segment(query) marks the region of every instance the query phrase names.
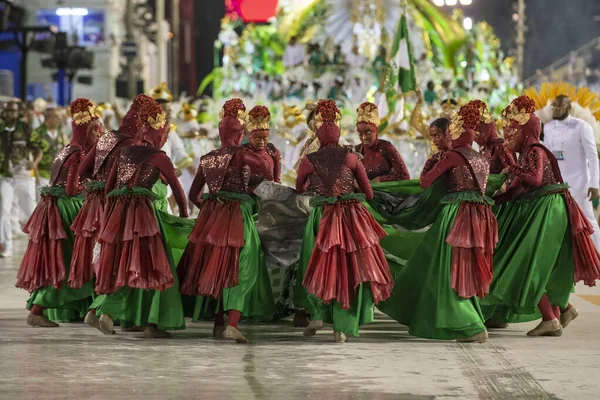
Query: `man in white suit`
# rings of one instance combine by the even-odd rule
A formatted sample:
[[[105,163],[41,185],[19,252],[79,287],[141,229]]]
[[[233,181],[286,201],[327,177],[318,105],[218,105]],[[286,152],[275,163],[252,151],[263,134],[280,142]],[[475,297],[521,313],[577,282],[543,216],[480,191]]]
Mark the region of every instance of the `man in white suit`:
[[[596,248],[600,250],[600,229],[593,210],[592,201],[599,198],[598,190],[600,177],[598,154],[593,129],[590,124],[583,120],[573,117],[569,113],[571,109],[571,103],[569,97],[565,95],[559,95],[552,103],[553,120],[544,126],[544,142],[546,146],[557,158],[561,173],[565,182],[569,184],[571,194],[594,228],[594,233],[592,238]]]

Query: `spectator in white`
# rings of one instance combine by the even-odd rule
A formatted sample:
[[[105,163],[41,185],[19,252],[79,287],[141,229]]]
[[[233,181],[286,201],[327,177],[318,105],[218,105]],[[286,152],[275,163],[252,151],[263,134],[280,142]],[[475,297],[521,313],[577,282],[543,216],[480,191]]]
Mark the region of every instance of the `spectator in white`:
[[[586,121],[570,116],[571,102],[567,95],[559,95],[551,104],[554,120],[544,125],[544,141],[546,146],[554,155],[558,161],[561,173],[565,182],[569,184],[571,194],[592,225],[595,231],[592,237],[596,248],[600,250],[600,228],[594,215],[592,200],[598,199],[598,191],[600,176],[598,154],[593,129]]]
[[[292,68],[297,66],[303,63],[306,56],[306,49],[304,45],[297,43],[297,37],[295,36],[291,38],[283,56],[283,63],[286,68]]]

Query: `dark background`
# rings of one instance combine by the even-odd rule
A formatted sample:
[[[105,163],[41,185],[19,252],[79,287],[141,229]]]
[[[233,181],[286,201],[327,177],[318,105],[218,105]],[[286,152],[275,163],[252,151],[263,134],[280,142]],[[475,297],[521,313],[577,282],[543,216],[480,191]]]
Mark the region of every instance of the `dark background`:
[[[526,35],[524,75],[526,78],[534,74],[536,70],[544,68],[595,38],[600,37],[600,21],[596,22],[594,16],[600,17],[600,0],[526,0],[526,24],[528,28]],[[473,18],[475,22],[486,20],[492,27],[501,41],[503,49],[508,55],[515,46],[516,26],[512,19],[512,15],[516,10],[516,0],[473,0],[472,5],[465,7],[464,14]]]

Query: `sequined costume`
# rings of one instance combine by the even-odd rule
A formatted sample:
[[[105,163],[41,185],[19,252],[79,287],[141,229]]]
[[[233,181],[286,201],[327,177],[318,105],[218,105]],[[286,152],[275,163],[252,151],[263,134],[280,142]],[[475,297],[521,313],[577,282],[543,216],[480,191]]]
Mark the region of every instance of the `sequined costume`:
[[[136,326],[145,327],[145,337],[149,336],[158,329],[160,338],[168,336],[164,331],[186,328],[175,267],[170,250],[165,244],[161,215],[152,203],[157,197],[152,191],[152,187],[162,176],[172,188],[182,217],[187,217],[187,206],[184,193],[176,176],[174,167],[167,155],[160,149],[168,138],[168,125],[163,111],[155,101],[144,95],[138,95],[133,104],[139,104],[140,120],[143,125],[138,136],[143,143],[129,145],[120,149],[107,182],[105,191],[107,198],[103,222],[98,237],[101,248],[96,274],[96,293],[109,294],[94,302],[92,307],[100,317],[99,326],[102,333],[112,333],[113,318],[131,323]]]
[[[366,170],[369,180],[377,180],[382,182],[408,180],[410,178],[408,170],[401,156],[395,147],[389,142],[379,138],[379,120],[377,107],[374,103],[362,103],[358,108],[357,129],[361,137],[361,141],[365,137],[362,144],[356,146],[355,151],[363,156],[362,162]]]
[[[380,306],[381,310],[401,323],[408,326],[410,334],[430,339],[476,341],[486,341],[487,334],[477,298],[486,294],[492,278],[492,254],[497,241],[497,227],[495,218],[491,210],[492,201],[485,196],[489,171],[489,162],[471,148],[475,128],[479,118],[477,111],[468,104],[463,107],[451,125],[452,148],[442,154],[440,160],[428,171],[420,176],[421,187],[428,187],[441,179],[449,192],[441,200],[443,208],[406,264],[395,277],[395,288],[392,297]]]
[[[258,156],[239,147],[243,132],[245,108],[239,98],[225,102],[219,125],[220,147],[201,158],[200,164],[189,195],[191,201],[200,208],[200,213],[189,237],[189,243],[178,265],[182,294],[192,296],[205,296],[206,301],[219,300],[220,308],[212,311],[217,313],[214,335],[217,339],[223,337],[246,343],[246,339],[237,330],[237,322],[241,316],[266,316],[274,314],[274,305],[265,264],[260,262],[260,240],[252,216],[254,203],[248,187],[251,169],[266,175],[266,167]],[[228,312],[229,316],[227,329],[224,325],[223,312]],[[209,193],[201,200],[204,185],[208,185]],[[206,307],[197,301],[197,307]]]
[[[91,280],[94,274],[92,263],[95,249],[104,214],[105,200],[105,186],[120,149],[135,142],[134,136],[140,127],[138,103],[134,103],[124,118],[118,131],[112,131],[105,134],[100,138],[95,146],[87,153],[78,170],[80,177],[88,178],[86,198],[82,208],[71,227],[75,235],[75,242],[69,278],[69,285],[73,287],[80,287]]]
[[[42,189],[41,200],[24,228],[29,237],[29,242],[18,272],[16,286],[32,292],[28,307],[32,310],[28,322],[32,325],[55,326],[47,320],[40,320],[42,309],[69,309],[84,312],[80,307],[85,300],[90,300],[94,290],[91,282],[79,288],[73,288],[67,283],[74,240],[73,234],[69,228],[84,202],[81,194],[83,190],[77,171],[85,152],[95,144],[96,138],[87,126],[95,119],[92,103],[85,99],[77,99],[69,106],[73,117],[73,137],[69,145],[59,152],[52,166],[49,186]]]
[[[474,100],[475,105],[480,109],[480,121],[476,129],[476,135],[475,140],[480,148],[480,153],[490,160],[490,174],[499,174],[514,161],[512,154],[504,150],[504,139],[498,137],[496,123],[490,115],[487,109],[487,105],[483,102],[479,100]]]
[[[297,192],[313,195],[311,202],[313,207],[305,233],[295,293],[295,305],[307,309],[313,321],[325,321],[333,323],[337,341],[343,341],[346,334],[358,336],[359,326],[373,321],[373,305],[389,298],[393,285],[390,270],[379,243],[386,234],[360,201],[373,198],[373,194],[365,169],[356,155],[339,146],[340,129],[336,124],[340,114],[334,101],[322,99],[317,106],[317,133],[321,146],[318,151],[307,156],[300,163],[296,185]],[[364,194],[354,194],[355,178]]]
[[[520,322],[538,319],[541,311],[543,323],[528,334],[536,336],[540,333],[560,336],[562,316],[560,310],[567,307],[573,283],[580,281],[591,287],[600,276],[600,259],[591,239],[593,229],[569,193],[567,185],[563,183],[557,161],[550,151],[539,143],[540,121],[534,113],[535,109],[533,101],[525,96],[521,96],[502,112],[509,123],[506,129],[512,130],[511,145],[520,155],[518,163],[511,165],[509,171],[513,178],[507,191],[495,198],[498,203],[507,203],[499,217],[499,242],[494,258],[494,279],[490,287],[490,294],[481,302],[486,316],[496,320]]]
[[[268,143],[270,115],[268,108],[261,106],[256,106],[250,112],[247,118],[246,125],[250,138],[248,143],[241,146],[245,149],[252,152],[261,158],[266,167],[267,174],[263,175],[251,169],[249,185],[252,190],[258,186],[263,180],[272,181],[279,183],[281,182],[281,155],[278,149],[272,143]]]

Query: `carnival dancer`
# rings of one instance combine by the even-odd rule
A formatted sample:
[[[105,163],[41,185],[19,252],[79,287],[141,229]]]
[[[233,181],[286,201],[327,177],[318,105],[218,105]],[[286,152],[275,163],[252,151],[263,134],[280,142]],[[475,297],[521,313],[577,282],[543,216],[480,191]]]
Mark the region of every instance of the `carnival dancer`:
[[[321,149],[303,158],[299,166],[296,192],[314,195],[311,201],[313,208],[305,233],[297,284],[304,285],[304,290],[298,291],[300,299],[297,305],[306,309],[311,314],[311,321],[304,331],[304,336],[312,336],[323,327],[323,321],[333,323],[335,342],[342,343],[347,341],[346,335],[359,336],[359,326],[373,321],[374,305],[387,299],[392,291],[393,279],[379,242],[386,234],[360,201],[373,198],[373,194],[365,169],[356,155],[339,146],[341,113],[333,100],[320,100],[315,111],[316,127]],[[364,194],[354,194],[354,184],[355,179]]]
[[[177,179],[173,165],[161,148],[167,139],[169,125],[165,114],[157,103],[148,96],[140,95],[134,99],[134,106],[139,112],[139,119],[142,123],[141,144],[134,144],[121,148],[106,184],[105,192],[108,198],[105,210],[103,224],[98,237],[101,248],[96,274],[96,293],[109,295],[91,305],[99,317],[99,329],[106,334],[113,333],[114,319],[125,321],[139,327],[144,327],[144,338],[167,338],[171,336],[168,330],[185,329],[185,324],[178,282],[170,250],[165,244],[161,218],[152,202],[157,196],[152,192],[152,188],[162,175],[173,190],[182,217],[187,217],[187,206],[184,193]]]
[[[3,150],[0,154],[0,258],[12,257],[13,232],[17,229],[14,225],[20,222],[19,214],[12,215],[16,208],[25,219],[30,217],[36,206],[35,183],[31,178],[31,172],[36,170],[37,166],[43,155],[41,149],[43,145],[36,130],[32,132],[30,125],[19,120],[19,103],[15,101],[9,101],[3,108],[0,120],[0,146]]]
[[[485,194],[489,172],[489,164],[485,158],[471,148],[479,118],[479,110],[470,103],[461,109],[450,125],[451,147],[430,170],[420,176],[421,187],[427,188],[441,178],[449,193],[442,199],[443,208],[406,264],[395,277],[395,286],[393,296],[378,308],[401,323],[408,326],[410,334],[430,339],[455,340],[469,342],[484,342],[488,336],[477,298],[485,296],[492,278],[492,253],[497,241],[497,230],[496,221],[491,209],[492,202]]]
[[[538,308],[543,321],[527,335],[532,336],[560,336],[564,327],[577,317],[577,311],[568,304],[573,282],[582,281],[592,287],[600,276],[600,259],[590,237],[593,231],[589,223],[570,194],[567,185],[563,183],[557,161],[551,152],[539,142],[541,127],[539,118],[535,114],[535,104],[528,96],[522,96],[515,99],[502,113],[509,125],[505,129],[511,131],[509,146],[520,155],[518,165],[512,165],[507,169],[513,178],[506,192],[496,197],[499,204],[511,199],[513,204],[500,217],[499,243],[494,258],[494,279],[490,287],[490,293],[482,302],[486,315],[498,318],[497,306],[503,307],[505,320],[513,322],[531,321],[539,318]]]
[[[450,121],[446,118],[442,117],[435,120],[430,124],[429,131],[431,140],[437,151],[427,160],[423,168],[422,174],[429,172],[437,162],[439,162],[446,151],[448,151],[451,141],[449,129]]]
[[[358,115],[356,127],[360,137],[362,144],[356,146],[355,151],[363,156],[362,162],[367,172],[369,180],[376,182],[401,181],[410,179],[408,170],[401,156],[396,149],[390,142],[378,138],[379,128],[379,118],[377,106],[373,103],[365,102],[358,107],[357,112]]]
[[[267,107],[261,106],[256,106],[249,112],[246,123],[246,129],[249,135],[249,142],[241,147],[253,152],[262,159],[267,168],[267,176],[260,175],[255,171],[251,171],[249,186],[253,189],[264,180],[273,181],[277,183],[281,183],[281,155],[278,149],[271,143],[269,143],[269,125],[271,117],[270,113]]]
[[[498,137],[496,124],[489,112],[485,103],[479,100],[474,100],[473,103],[479,107],[480,113],[480,121],[476,129],[476,135],[475,140],[480,148],[480,153],[490,160],[490,174],[500,174],[504,168],[510,165],[513,161],[510,154],[505,151],[504,146],[504,139]]]
[[[568,185],[571,195],[585,215],[594,230],[592,238],[597,249],[600,249],[600,228],[594,214],[592,201],[598,199],[598,188],[600,184],[600,176],[598,154],[593,129],[586,121],[570,116],[571,102],[567,95],[558,95],[551,104],[553,120],[544,125],[544,143],[557,159],[561,174]]]
[[[79,176],[88,178],[86,185],[87,190],[85,201],[81,210],[72,224],[71,228],[75,236],[75,242],[68,282],[71,287],[78,288],[91,280],[94,274],[92,263],[99,232],[103,221],[105,202],[105,186],[120,149],[132,144],[137,140],[133,137],[141,131],[144,124],[141,118],[141,102],[134,102],[125,116],[118,130],[109,132],[101,136],[96,145],[87,153],[78,170]],[[95,317],[95,309],[86,316],[85,322],[96,327],[99,319]]]
[[[254,201],[250,195],[248,184],[249,171],[253,170],[260,174],[267,174],[266,167],[261,159],[252,152],[243,150],[240,145],[244,132],[246,109],[241,99],[231,99],[226,102],[220,113],[219,134],[222,141],[219,148],[202,157],[198,171],[189,195],[190,199],[201,211],[189,239],[189,243],[178,265],[182,295],[198,296],[196,306],[200,308],[205,307],[204,301],[216,303],[216,315],[213,333],[214,339],[227,339],[242,343],[249,342],[238,329],[238,323],[242,315],[259,317],[270,313],[274,309],[273,298],[269,287],[255,288],[261,284],[260,276],[268,276],[267,271],[258,271],[266,266],[260,262],[260,239],[252,216]],[[257,291],[264,291],[265,296],[258,296],[264,303],[253,302],[253,309],[248,309],[249,296],[255,295]],[[211,192],[201,200],[202,192],[206,184]],[[224,312],[228,313],[227,327],[225,325]]]
[[[45,309],[75,309],[80,312],[81,302],[92,298],[93,286],[91,282],[78,288],[70,287],[67,281],[74,239],[73,234],[69,228],[83,204],[82,189],[77,171],[84,155],[96,142],[98,130],[88,129],[90,124],[97,119],[91,102],[86,99],[77,99],[71,105],[73,137],[69,145],[59,152],[52,166],[49,186],[43,188],[41,200],[24,228],[30,239],[18,273],[16,286],[32,292],[29,302],[30,312],[27,321],[28,325],[46,327],[59,327],[56,323],[49,320],[43,313]]]

